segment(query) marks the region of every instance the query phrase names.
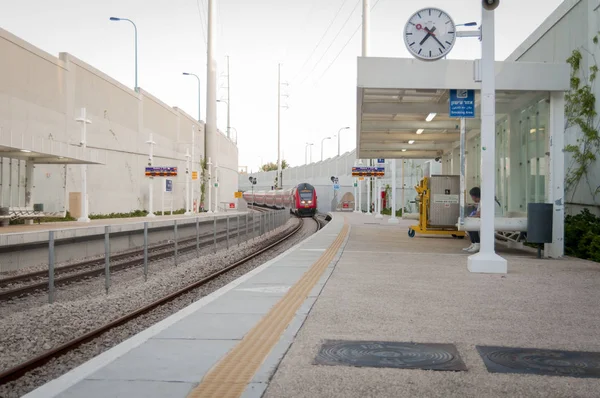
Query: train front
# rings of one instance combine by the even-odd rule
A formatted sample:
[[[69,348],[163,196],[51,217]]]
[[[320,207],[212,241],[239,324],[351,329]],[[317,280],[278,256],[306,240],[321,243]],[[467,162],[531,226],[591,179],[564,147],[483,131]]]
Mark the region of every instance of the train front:
[[[312,216],[316,214],[317,208],[317,199],[316,192],[315,188],[311,185],[307,183],[303,183],[298,185],[296,194],[297,208],[298,215],[303,216]]]

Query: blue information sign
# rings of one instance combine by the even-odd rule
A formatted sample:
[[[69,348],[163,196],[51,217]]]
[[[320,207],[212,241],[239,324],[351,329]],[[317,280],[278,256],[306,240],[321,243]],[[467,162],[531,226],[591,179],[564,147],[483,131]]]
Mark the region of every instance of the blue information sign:
[[[449,116],[455,118],[475,118],[475,94],[474,90],[455,89],[451,89],[449,99]]]
[[[165,182],[165,192],[172,192],[173,188],[173,181],[170,179],[166,179]]]
[[[383,164],[385,163],[385,159],[379,158],[377,160],[378,165],[379,164]]]

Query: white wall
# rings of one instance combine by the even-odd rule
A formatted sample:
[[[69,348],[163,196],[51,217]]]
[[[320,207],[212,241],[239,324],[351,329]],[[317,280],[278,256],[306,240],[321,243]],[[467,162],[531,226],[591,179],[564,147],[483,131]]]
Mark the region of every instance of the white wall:
[[[10,131],[10,137],[30,135],[33,142],[40,141],[80,149],[81,125],[73,120],[80,116],[81,108],[86,108],[87,117],[92,123],[87,126],[87,152],[102,154],[93,158],[104,164],[88,166],[89,212],[99,214],[148,209],[149,179],[143,175],[148,162],[148,141],[151,133],[155,142],[153,166],[177,166],[179,174],[174,180],[174,209],[184,208],[185,204],[186,149],[191,153],[192,129],[196,132],[194,139],[194,156],[192,170],[200,171],[200,161],[204,153],[204,125],[177,108],[171,107],[142,89],[134,91],[70,54],[62,53],[56,58],[23,41],[0,28],[0,54],[2,59],[11,60],[0,65],[0,132]],[[34,174],[33,203],[43,203],[46,211],[61,211],[68,207],[68,193],[81,191],[81,165],[36,164]],[[232,203],[238,180],[237,172],[238,150],[236,144],[219,132],[218,146],[219,154],[208,154],[219,164],[220,200]],[[12,171],[8,166],[11,160],[0,152],[3,157],[0,178],[2,182],[0,198],[5,206],[24,206],[25,167],[19,172],[14,159]],[[163,178],[154,178],[154,212],[159,210]],[[191,184],[196,202],[200,202],[200,179]],[[13,193],[9,195],[7,180],[13,174]],[[15,181],[22,182],[23,193],[18,192]]]
[[[592,39],[599,31],[600,11],[597,0],[565,0],[557,9],[507,60],[511,61],[532,62],[565,62],[575,49],[582,49],[582,69],[588,72],[594,61],[592,55],[600,62],[600,50],[598,46],[592,43]],[[589,174],[589,185],[583,181],[575,191],[566,193],[567,212],[577,212],[584,207],[588,207],[600,214],[599,204],[600,196],[594,197],[591,192],[600,186],[600,165],[597,161]],[[577,139],[581,137],[581,131],[574,127],[566,130],[565,135],[565,145],[577,144]],[[565,152],[565,166],[567,169],[572,162],[572,155]],[[600,87],[596,84],[594,88],[595,97],[600,99]],[[596,110],[600,113],[600,102],[596,101]]]

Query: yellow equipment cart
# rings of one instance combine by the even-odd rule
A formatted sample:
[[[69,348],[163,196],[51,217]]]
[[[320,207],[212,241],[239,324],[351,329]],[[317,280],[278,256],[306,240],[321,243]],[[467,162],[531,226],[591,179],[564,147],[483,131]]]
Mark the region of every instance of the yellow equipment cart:
[[[460,176],[448,175],[434,175],[432,176],[423,178],[415,188],[418,194],[419,210],[419,224],[409,227],[408,236],[413,238],[416,233],[432,235],[449,235],[461,239],[465,237],[465,231],[458,231],[456,224],[460,215],[460,205],[459,201],[460,189]]]

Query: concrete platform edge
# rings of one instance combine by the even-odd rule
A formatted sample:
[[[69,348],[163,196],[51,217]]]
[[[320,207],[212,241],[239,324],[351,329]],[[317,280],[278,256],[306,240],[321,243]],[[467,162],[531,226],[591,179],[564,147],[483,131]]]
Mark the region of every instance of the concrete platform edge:
[[[243,398],[258,398],[263,396],[267,388],[269,383],[283,359],[292,345],[297,334],[304,324],[311,310],[334,271],[337,264],[342,256],[350,236],[352,227],[350,226],[347,234],[340,248],[326,269],[333,269],[327,276],[316,298],[314,297],[307,297],[302,305],[312,300],[309,311],[305,313],[297,312],[278,342],[263,363],[241,396]],[[334,222],[335,217],[332,213],[328,213],[332,218]],[[267,380],[266,382],[261,380]]]
[[[121,356],[144,343],[172,325],[197,311],[266,269],[303,245],[313,240],[329,228],[331,221],[319,231],[285,251],[279,255],[226,285],[157,323],[75,368],[61,376],[43,385],[23,396],[23,398],[42,398],[55,397]]]

